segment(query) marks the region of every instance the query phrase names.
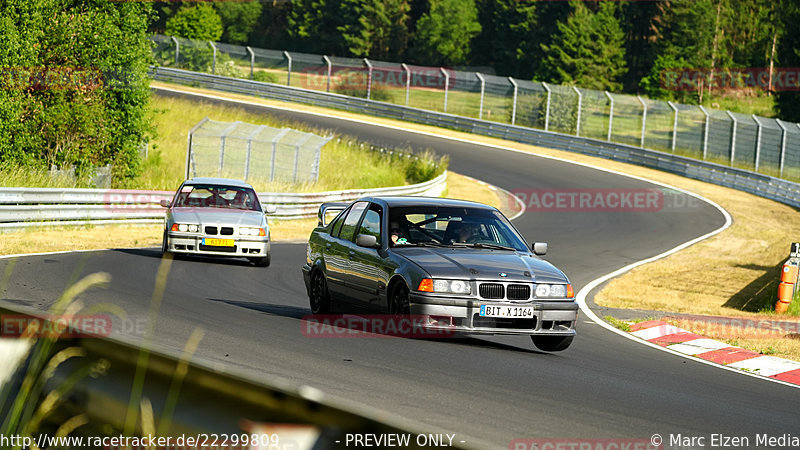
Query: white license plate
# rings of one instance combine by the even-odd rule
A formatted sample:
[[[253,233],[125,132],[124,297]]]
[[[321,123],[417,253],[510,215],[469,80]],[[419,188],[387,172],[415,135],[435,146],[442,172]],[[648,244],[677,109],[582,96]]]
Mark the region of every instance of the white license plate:
[[[531,306],[503,306],[481,305],[479,315],[483,317],[514,318],[534,318],[534,308]]]

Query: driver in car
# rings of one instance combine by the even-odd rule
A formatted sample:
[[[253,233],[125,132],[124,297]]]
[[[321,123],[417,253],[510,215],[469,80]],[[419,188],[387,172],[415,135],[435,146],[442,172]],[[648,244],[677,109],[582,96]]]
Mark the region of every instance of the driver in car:
[[[456,232],[456,242],[466,243],[479,238],[479,232],[477,224],[467,223],[462,223],[459,227]]]

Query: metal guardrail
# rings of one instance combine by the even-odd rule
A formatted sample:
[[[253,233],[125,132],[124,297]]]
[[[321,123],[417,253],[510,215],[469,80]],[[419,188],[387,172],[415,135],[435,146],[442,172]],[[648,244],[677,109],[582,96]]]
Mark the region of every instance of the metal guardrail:
[[[767,198],[796,207],[800,207],[800,184],[750,171],[629,145],[471,118],[336,94],[188,71],[154,66],[150,73],[155,80],[283,101],[298,103],[368,114],[374,116],[442,127],[529,144],[611,159],[666,171],[694,179],[732,188]]]
[[[34,188],[0,188],[0,230],[57,224],[69,225],[128,223],[160,223],[164,221],[165,209],[158,204],[164,199],[171,200],[175,192],[167,191],[79,189]],[[370,189],[358,189],[308,193],[258,193],[261,203],[276,205],[277,211],[269,216],[282,219],[291,219],[315,216],[321,203],[335,201],[351,201],[363,196],[378,195],[391,195],[438,196],[445,189],[447,172],[431,180],[413,185]]]

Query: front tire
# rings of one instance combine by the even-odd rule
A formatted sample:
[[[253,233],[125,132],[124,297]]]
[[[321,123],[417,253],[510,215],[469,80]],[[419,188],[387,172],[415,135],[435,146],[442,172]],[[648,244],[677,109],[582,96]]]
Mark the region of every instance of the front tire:
[[[570,346],[575,336],[562,336],[532,335],[531,338],[534,344],[539,350],[551,352],[556,352],[565,350]]]
[[[167,231],[165,230],[163,235],[162,242],[161,252],[162,256],[163,256],[168,253],[168,244]]]
[[[395,316],[404,316],[410,314],[409,297],[409,291],[404,283],[399,283],[392,291],[391,295],[390,295],[388,304],[389,314]]]
[[[314,270],[311,275],[309,298],[310,306],[312,313],[316,315],[329,313],[331,309],[331,303],[330,294],[327,287],[327,283],[324,274],[319,270]]]
[[[252,258],[251,261],[255,266],[260,267],[268,267],[271,263],[271,254],[268,253],[266,257],[260,258]]]

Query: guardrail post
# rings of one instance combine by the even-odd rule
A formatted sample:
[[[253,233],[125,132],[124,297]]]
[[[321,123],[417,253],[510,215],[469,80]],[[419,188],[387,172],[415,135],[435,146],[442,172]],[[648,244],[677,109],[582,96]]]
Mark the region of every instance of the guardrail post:
[[[674,110],[673,126],[672,134],[671,151],[674,154],[676,149],[677,131],[679,110],[671,101],[667,101],[668,105]]]
[[[508,77],[509,82],[513,85],[513,93],[512,112],[511,125],[515,125],[516,114],[517,110],[518,90],[518,85],[512,77]]]
[[[253,80],[254,78],[254,66],[255,54],[251,47],[247,45],[246,49],[250,56],[250,79]]]
[[[576,132],[576,136],[580,136],[581,113],[582,105],[582,95],[578,88],[574,86],[573,85],[573,90],[577,93],[578,97],[578,108],[577,115]]]
[[[544,82],[541,83],[545,89],[547,93],[546,105],[545,118],[545,124],[544,131],[548,131],[549,127],[550,108],[551,104],[551,90],[549,86]]]
[[[640,147],[644,148],[645,140],[646,123],[647,115],[647,107],[646,103],[641,96],[637,96],[638,100],[639,100],[643,107],[642,119],[642,123],[640,143]]]
[[[787,135],[787,128],[783,125],[779,119],[776,119],[776,122],[782,131],[781,138],[781,145],[779,161],[779,174],[782,178],[783,175],[785,156],[786,141]]]
[[[408,106],[409,104],[410,85],[411,81],[411,72],[408,66],[404,63],[402,63],[401,66],[404,70],[406,74],[406,90],[405,105]]]
[[[614,100],[612,95],[607,91],[603,91],[609,100],[610,104],[609,116],[609,120],[607,136],[607,141],[611,142],[612,132],[613,117],[614,109]]]
[[[276,156],[277,150],[277,146],[279,142],[285,135],[292,130],[288,128],[285,128],[273,138],[271,142],[272,146],[271,162],[270,167],[270,182],[274,181]]]
[[[368,101],[371,97],[371,89],[373,74],[373,66],[366,57],[363,60],[368,70],[367,78],[366,95]]]
[[[217,59],[217,48],[213,41],[208,41],[213,51],[212,68],[212,74],[215,74],[215,71]]]
[[[287,60],[287,86],[291,86],[290,79],[291,81],[292,65],[292,58],[288,51],[283,51],[283,55]]]
[[[698,107],[703,113],[705,117],[704,131],[703,144],[703,158],[704,162],[707,158],[708,140],[709,131],[710,127],[710,115],[703,106],[699,105]]]
[[[193,135],[196,131],[198,129],[209,120],[208,116],[207,116],[199,122],[193,127],[189,131],[187,135],[187,151],[186,160],[185,179],[190,179],[190,164],[193,160],[192,151]]]
[[[752,114],[751,116],[757,125],[757,134],[755,154],[755,165],[754,171],[758,172],[760,160],[761,143],[762,133],[762,126],[756,115]]]
[[[483,76],[478,72],[476,72],[476,77],[480,80],[481,84],[480,98],[479,111],[479,119],[482,119],[482,113],[484,104],[485,84],[485,80]]]
[[[171,38],[175,45],[175,61],[176,67],[179,63],[180,44],[177,38],[173,36],[171,36]]]
[[[444,75],[445,79],[444,100],[444,112],[447,112],[448,93],[449,87],[449,75],[445,69],[441,67],[440,68],[440,72]]]
[[[326,92],[330,92],[331,85],[332,69],[332,63],[329,57],[325,55],[321,56],[325,62],[327,66],[327,75]]]
[[[727,115],[732,119],[732,131],[730,147],[730,165],[733,166],[735,158],[735,147],[736,141],[737,125],[737,121],[734,115],[730,111],[726,111]]]

